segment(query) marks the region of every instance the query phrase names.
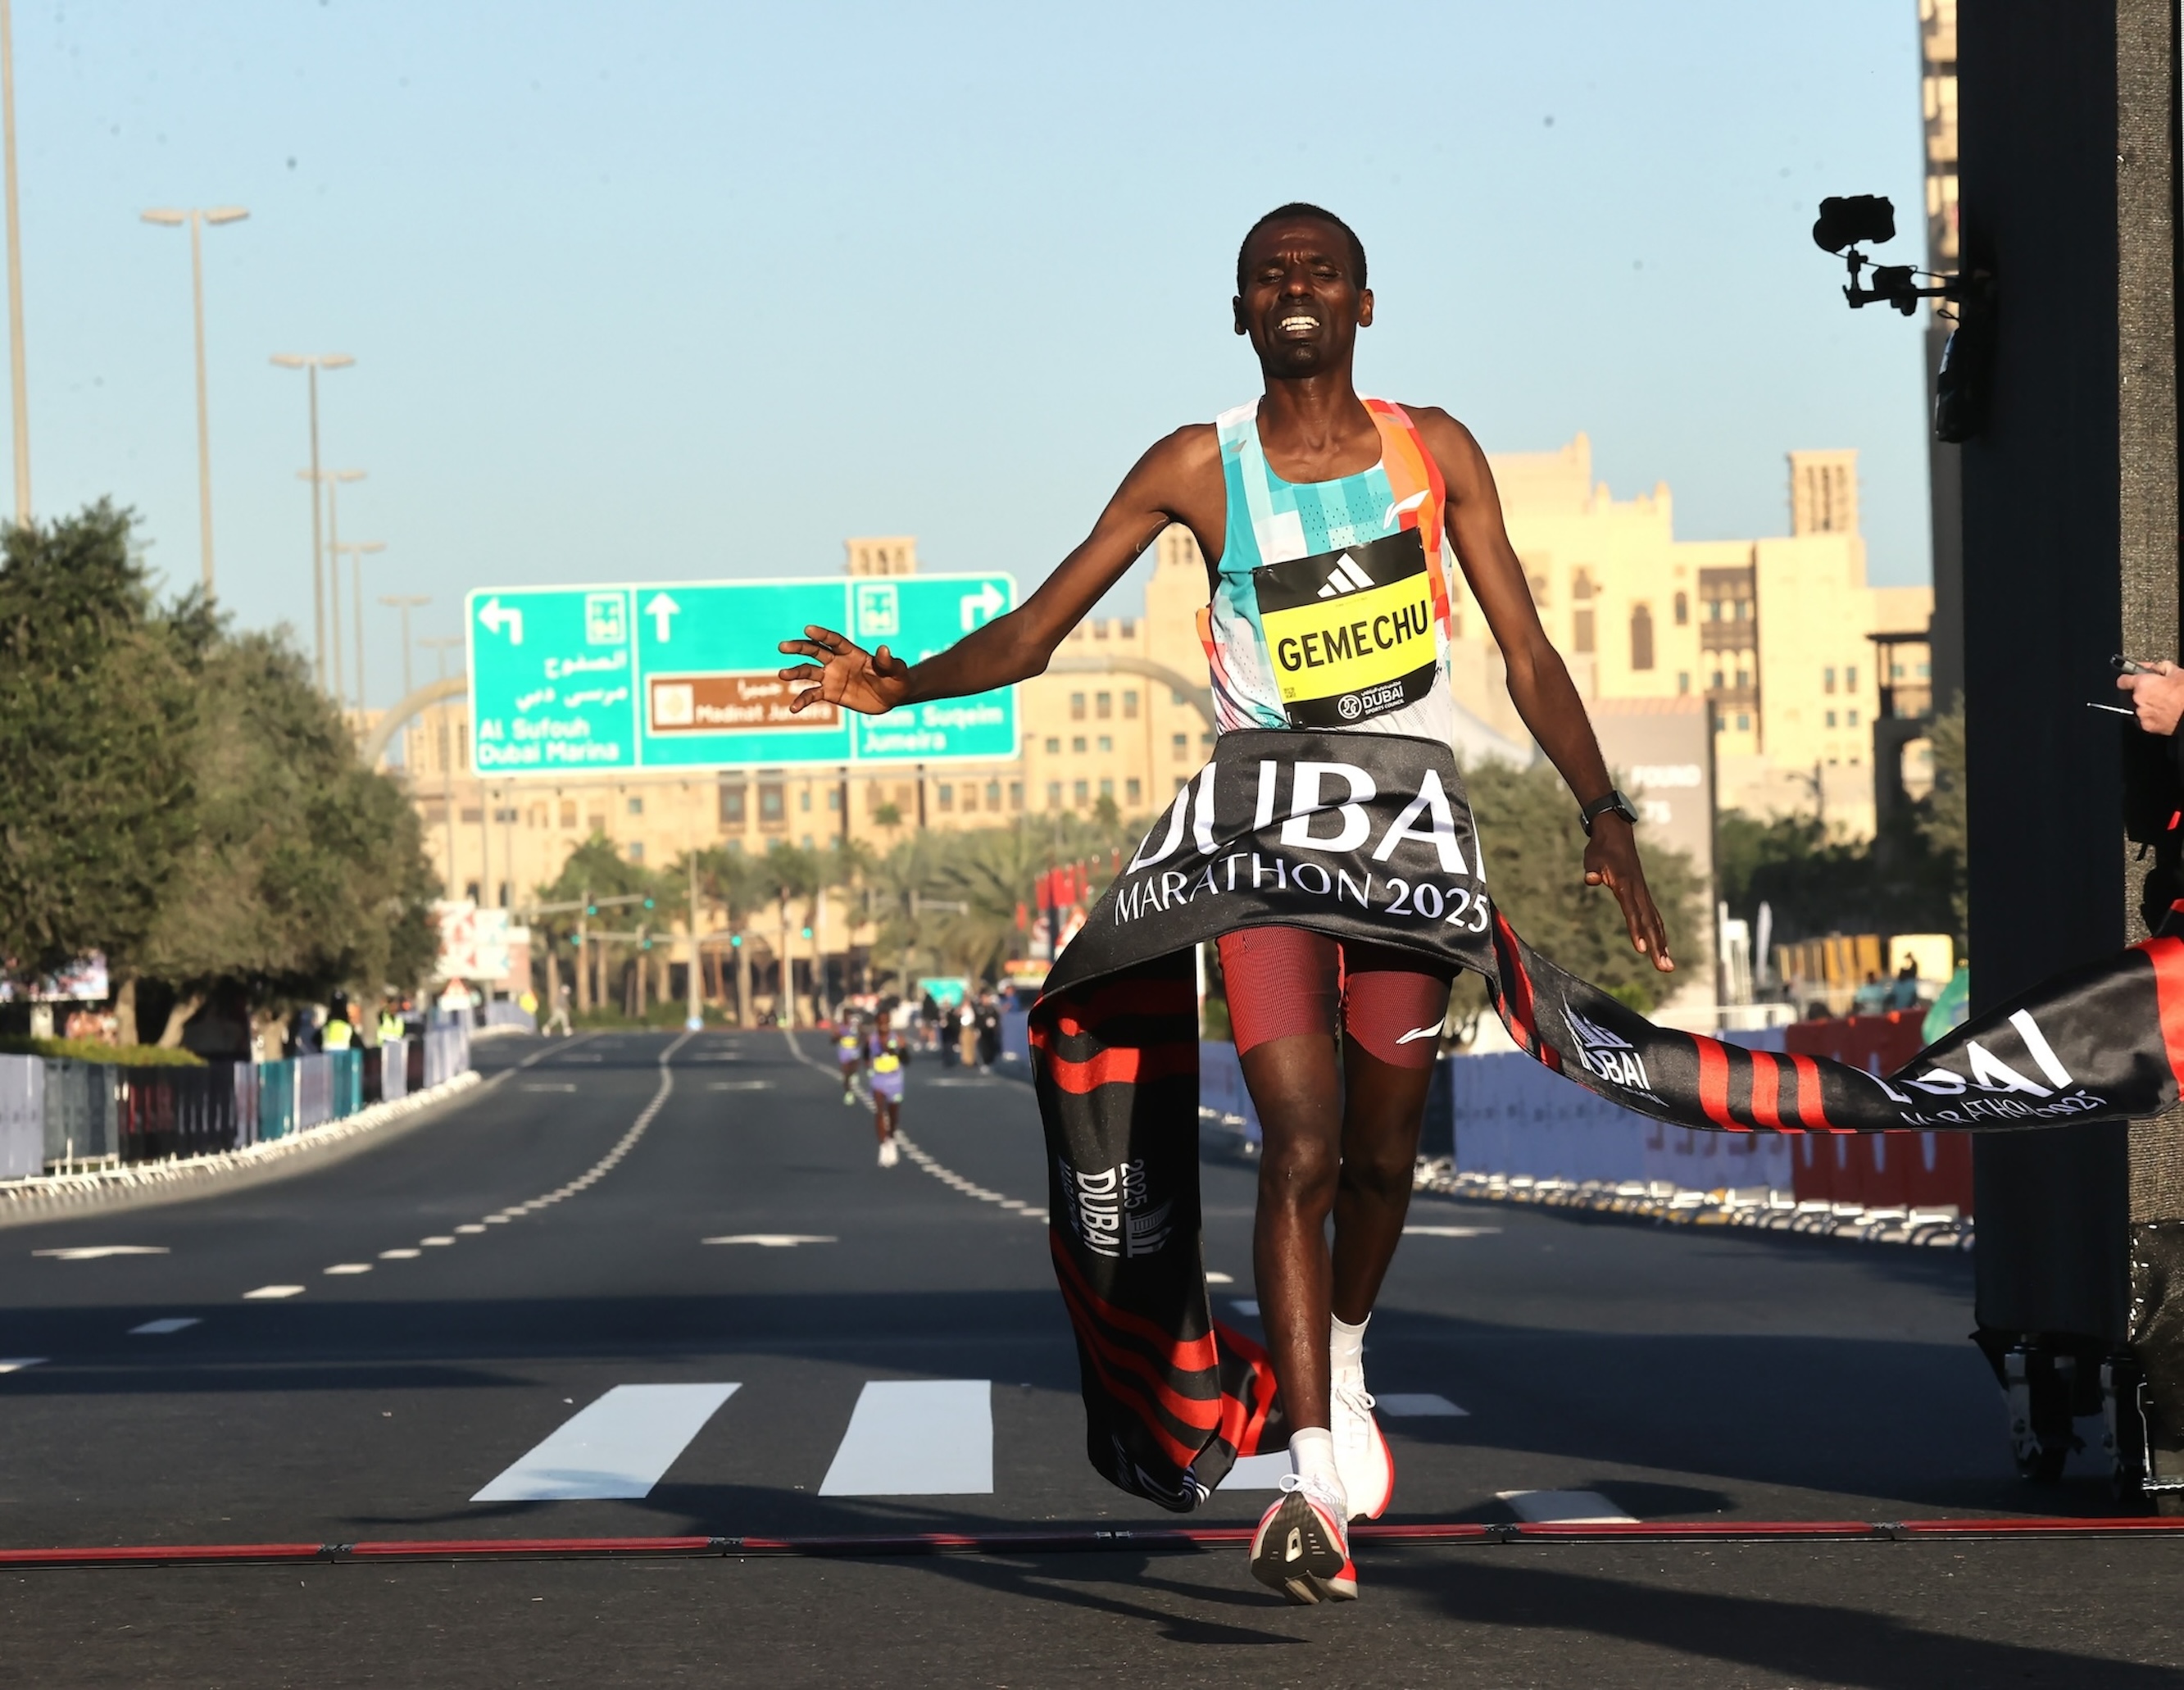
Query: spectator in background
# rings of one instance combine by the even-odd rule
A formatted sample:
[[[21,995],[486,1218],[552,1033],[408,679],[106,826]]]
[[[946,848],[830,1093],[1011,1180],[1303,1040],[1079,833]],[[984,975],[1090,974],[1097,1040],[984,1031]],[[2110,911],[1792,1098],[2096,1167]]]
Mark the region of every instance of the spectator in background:
[[[348,1018],[348,1011],[345,1007],[339,1010],[326,1021],[321,1036],[321,1048],[327,1051],[343,1051],[351,1049],[354,1041],[354,1029]]]
[[[980,994],[977,1012],[977,1057],[982,1071],[989,1072],[1000,1057],[1001,1040],[1001,1011],[994,996],[990,990]]]
[[[1890,1006],[1890,987],[1881,980],[1877,973],[1869,971],[1863,984],[1855,991],[1852,1013],[1861,1016],[1877,1015],[1884,1012]]]
[[[1919,1002],[1919,976],[1916,959],[1907,955],[1892,985],[1887,1007],[1892,1011],[1907,1011],[1917,1008]]]

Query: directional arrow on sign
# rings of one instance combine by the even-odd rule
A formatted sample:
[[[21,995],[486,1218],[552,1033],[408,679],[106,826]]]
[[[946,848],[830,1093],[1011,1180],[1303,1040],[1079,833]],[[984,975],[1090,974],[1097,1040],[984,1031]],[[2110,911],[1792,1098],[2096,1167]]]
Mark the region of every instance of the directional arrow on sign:
[[[671,620],[682,609],[677,602],[664,591],[655,594],[644,608],[644,613],[654,618],[655,624],[655,639],[661,643],[667,643],[671,638]]]
[[[989,622],[1005,607],[1006,600],[992,582],[986,582],[978,594],[964,596],[959,600],[961,631],[967,633],[983,622]]]
[[[523,642],[523,613],[519,610],[503,606],[496,596],[488,600],[479,611],[479,622],[489,632],[497,633],[506,632],[511,645],[521,646]]]

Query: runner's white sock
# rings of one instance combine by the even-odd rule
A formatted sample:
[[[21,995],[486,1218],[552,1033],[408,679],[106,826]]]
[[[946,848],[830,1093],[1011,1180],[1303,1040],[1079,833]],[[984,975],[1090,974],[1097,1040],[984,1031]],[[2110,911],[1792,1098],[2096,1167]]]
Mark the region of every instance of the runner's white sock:
[[[1340,1493],[1343,1488],[1336,1463],[1331,1430],[1323,1426],[1297,1429],[1291,1433],[1290,1447],[1293,1464],[1301,1477],[1308,1479],[1318,1476]]]
[[[1365,1319],[1353,1325],[1343,1321],[1338,1317],[1330,1317],[1331,1347],[1330,1357],[1333,1371],[1339,1375],[1346,1369],[1362,1369],[1362,1352],[1364,1332],[1371,1317],[1369,1314]]]

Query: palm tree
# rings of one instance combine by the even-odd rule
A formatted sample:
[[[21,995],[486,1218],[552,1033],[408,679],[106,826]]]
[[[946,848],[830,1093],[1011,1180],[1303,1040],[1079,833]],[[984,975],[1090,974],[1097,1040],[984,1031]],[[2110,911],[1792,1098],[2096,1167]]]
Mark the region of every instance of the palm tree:
[[[793,898],[805,900],[807,908],[822,884],[822,862],[818,852],[777,840],[771,844],[764,856],[753,861],[758,884],[776,904],[779,939],[777,952],[779,975],[776,1013],[783,1026],[794,1027],[794,973],[788,948],[788,904]]]

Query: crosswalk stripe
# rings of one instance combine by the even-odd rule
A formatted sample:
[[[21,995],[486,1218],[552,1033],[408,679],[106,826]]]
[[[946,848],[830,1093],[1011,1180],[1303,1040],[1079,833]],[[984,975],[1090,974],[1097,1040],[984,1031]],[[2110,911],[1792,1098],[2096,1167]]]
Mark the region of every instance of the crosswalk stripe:
[[[1588,1524],[1635,1523],[1635,1518],[1596,1491],[1502,1491],[1496,1494],[1526,1522],[1538,1524]]]
[[[990,1494],[994,1490],[990,1380],[876,1380],[866,1382],[820,1490],[821,1496]]]
[[[1440,1417],[1468,1417],[1468,1412],[1443,1395],[1428,1392],[1395,1392],[1376,1394],[1376,1407],[1384,1416],[1396,1418]]]
[[[644,1498],[718,1409],[739,1387],[737,1383],[619,1385],[579,1412],[472,1497],[472,1502]]]
[[[1285,1447],[1278,1452],[1239,1458],[1216,1488],[1225,1491],[1261,1490],[1279,1490],[1280,1479],[1295,1470],[1290,1450]]]

